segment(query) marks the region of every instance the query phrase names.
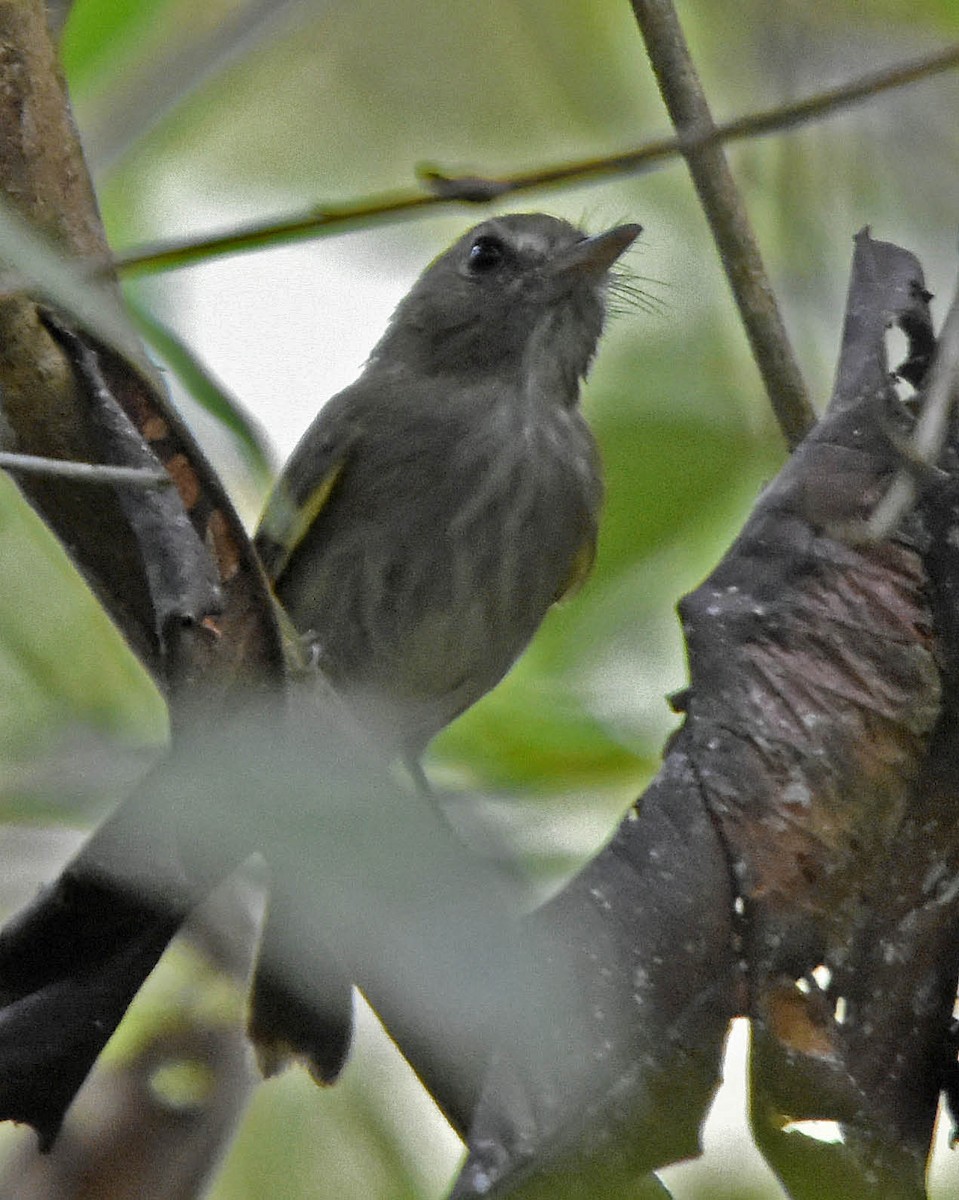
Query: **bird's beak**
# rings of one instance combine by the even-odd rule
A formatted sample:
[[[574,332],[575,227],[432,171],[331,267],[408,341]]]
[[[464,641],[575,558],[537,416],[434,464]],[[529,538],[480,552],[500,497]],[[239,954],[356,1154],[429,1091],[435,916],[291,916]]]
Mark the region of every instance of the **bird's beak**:
[[[599,279],[635,240],[642,231],[642,226],[635,224],[625,224],[579,242],[556,258],[552,265],[556,275],[566,278],[581,276],[590,276]]]

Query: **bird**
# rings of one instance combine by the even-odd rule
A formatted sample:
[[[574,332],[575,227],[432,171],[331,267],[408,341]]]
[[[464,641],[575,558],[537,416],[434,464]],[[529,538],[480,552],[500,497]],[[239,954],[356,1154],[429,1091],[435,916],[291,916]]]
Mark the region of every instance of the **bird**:
[[[603,490],[597,445],[579,409],[580,390],[601,339],[616,264],[641,231],[632,223],[592,236],[562,219],[538,213],[493,217],[469,231],[429,265],[399,305],[358,380],[324,405],[275,484],[254,540],[284,621],[306,649],[306,657],[367,732],[408,765],[416,782],[429,791],[418,760],[435,734],[497,684],[526,646],[551,605],[581,584],[593,562]],[[138,839],[150,788],[121,806],[55,882],[0,929],[0,1118],[29,1121],[49,1148],[73,1096],[138,989],[207,885],[182,863],[191,846],[161,822],[171,862],[152,862],[150,888],[131,878],[126,849]],[[311,960],[324,959],[323,979],[291,980],[285,921],[299,880],[287,876],[282,845],[262,848],[271,870],[269,902],[254,973],[249,1027],[266,1074],[298,1056],[321,1082],[333,1082],[347,1059],[354,1030],[350,950],[319,913]],[[468,1098],[448,1110],[464,1130]]]
[[[580,410],[580,389],[597,351],[617,262],[642,231],[638,224],[622,224],[592,237],[564,219],[536,212],[497,216],[476,225],[430,263],[399,305],[356,382],[327,401],[296,447],[270,495],[254,543],[282,610],[309,648],[310,658],[364,726],[423,778],[416,765],[431,738],[499,682],[526,646],[552,605],[582,584],[594,560],[603,487],[597,444]]]

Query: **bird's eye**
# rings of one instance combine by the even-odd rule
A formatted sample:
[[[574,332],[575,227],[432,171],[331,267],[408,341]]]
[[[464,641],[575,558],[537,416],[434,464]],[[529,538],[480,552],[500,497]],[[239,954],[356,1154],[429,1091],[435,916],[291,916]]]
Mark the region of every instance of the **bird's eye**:
[[[481,235],[473,242],[468,254],[468,268],[475,273],[483,273],[489,271],[502,263],[506,256],[506,248],[501,240],[495,236]]]

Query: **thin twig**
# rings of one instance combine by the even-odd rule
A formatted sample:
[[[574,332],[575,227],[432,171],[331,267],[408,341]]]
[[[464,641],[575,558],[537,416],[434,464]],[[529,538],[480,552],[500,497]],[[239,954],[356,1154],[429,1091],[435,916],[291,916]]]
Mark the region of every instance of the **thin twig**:
[[[902,519],[914,504],[917,493],[917,468],[934,468],[945,442],[951,414],[959,396],[959,293],[956,294],[939,334],[937,353],[929,373],[922,409],[908,444],[908,462],[897,473],[884,496],[867,521],[867,533],[871,539],[882,540],[895,532]]]
[[[848,84],[826,90],[796,102],[743,116],[719,125],[679,136],[657,139],[622,154],[556,164],[506,177],[465,176],[454,177],[430,168],[420,173],[427,190],[396,191],[333,207],[321,206],[290,218],[242,226],[226,232],[190,239],[178,239],[133,249],[118,256],[110,267],[129,274],[175,269],[230,254],[247,252],[417,214],[421,210],[456,203],[482,204],[514,193],[563,184],[600,182],[613,177],[643,173],[692,150],[796,128],[818,117],[830,116],[885,91],[901,87],[959,66],[959,43],[890,70],[868,74]]]
[[[85,156],[97,175],[110,169],[139,141],[178,107],[243,54],[247,54],[272,33],[285,28],[295,19],[298,10],[317,16],[316,0],[248,0],[246,4],[232,9],[203,36],[191,30],[191,36],[167,48],[166,52],[137,71],[126,88],[113,97],[109,106],[85,133]]]
[[[161,469],[143,468],[104,464],[96,464],[9,452],[0,452],[0,469],[19,474],[26,474],[63,479],[86,484],[124,486],[153,489],[171,486],[173,481],[169,475]]]
[[[787,335],[742,198],[720,144],[685,145],[683,153],[714,237],[772,407],[788,444],[795,447],[815,421],[815,414]],[[694,135],[715,129],[707,101],[671,0],[631,0],[666,107],[679,134]]]

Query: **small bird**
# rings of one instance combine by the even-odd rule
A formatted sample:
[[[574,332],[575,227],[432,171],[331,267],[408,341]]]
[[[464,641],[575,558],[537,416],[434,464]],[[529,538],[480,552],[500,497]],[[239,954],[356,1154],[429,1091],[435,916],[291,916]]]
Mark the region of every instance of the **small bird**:
[[[579,409],[579,394],[603,329],[612,267],[642,230],[628,223],[591,238],[567,221],[540,213],[488,219],[469,231],[430,264],[398,307],[358,380],[327,402],[294,451],[269,500],[254,542],[279,600],[321,670],[364,726],[412,765],[435,734],[497,684],[526,646],[551,605],[583,582],[593,562],[603,489],[596,443]]]
[[[301,441],[268,502],[255,542],[278,599],[321,670],[373,736],[416,771],[419,755],[435,734],[497,683],[525,647],[550,606],[584,579],[593,559],[603,487],[595,442],[578,408],[579,390],[600,340],[614,264],[640,233],[639,225],[623,225],[591,238],[564,220],[535,214],[500,217],[477,225],[430,265],[399,306],[358,381],[329,401]],[[126,843],[139,818],[132,805],[0,934],[0,1058],[0,1117],[30,1121],[49,1146],[81,1081],[185,915],[182,902],[132,888],[123,860],[114,879],[101,857],[103,844]],[[284,920],[292,887],[279,854],[253,988],[251,1028],[262,1046],[261,1061],[271,1071],[290,1053],[306,1058],[316,1078],[332,1082],[347,1059],[352,1031],[351,962],[319,913],[317,947],[330,940],[329,970],[305,991],[290,975]],[[170,866],[170,897],[178,897],[182,872],[178,857]],[[48,1076],[33,1084],[34,1061],[48,1064]],[[469,1100],[454,1118],[464,1129]]]

